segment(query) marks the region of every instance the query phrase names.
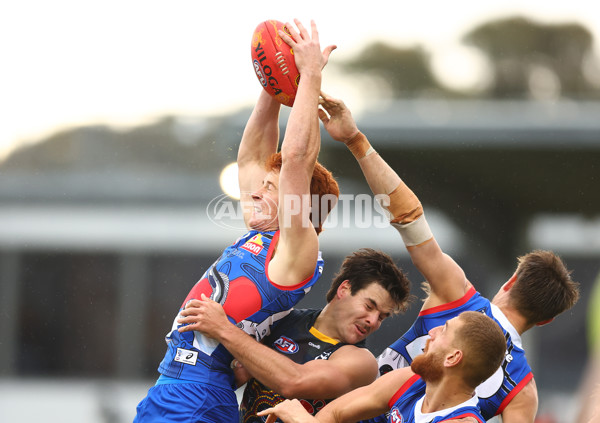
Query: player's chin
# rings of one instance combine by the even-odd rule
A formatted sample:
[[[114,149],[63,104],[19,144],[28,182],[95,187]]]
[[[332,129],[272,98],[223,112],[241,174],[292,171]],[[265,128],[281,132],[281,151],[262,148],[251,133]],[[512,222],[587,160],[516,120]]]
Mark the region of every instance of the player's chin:
[[[369,333],[364,331],[359,328],[360,327],[354,326],[354,329],[351,337],[353,341],[352,343],[354,344],[362,341],[365,340]]]
[[[249,220],[248,225],[250,229],[261,231],[265,231],[277,229],[277,218],[269,218],[265,219],[264,217],[253,218]]]

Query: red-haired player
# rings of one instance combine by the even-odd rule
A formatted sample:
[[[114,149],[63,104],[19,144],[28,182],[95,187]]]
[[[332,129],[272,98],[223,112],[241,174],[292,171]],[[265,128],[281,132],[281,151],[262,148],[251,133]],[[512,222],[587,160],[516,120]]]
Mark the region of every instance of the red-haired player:
[[[338,187],[332,175],[315,162],[321,145],[317,112],[321,82],[321,71],[335,46],[330,46],[321,51],[316,25],[312,23],[312,32],[296,20],[297,31],[288,24],[291,36],[279,33],[294,50],[296,65],[303,75],[289,119],[281,149],[281,166],[265,166],[276,152],[279,138],[279,103],[263,90],[246,127],[238,150],[239,183],[243,201],[252,202],[252,208],[244,207],[244,216],[249,232],[227,248],[192,289],[181,308],[191,299],[201,299],[202,294],[222,304],[229,318],[260,339],[266,327],[299,301],[321,275],[323,266],[317,236],[322,220],[313,226],[310,219],[311,193],[320,197],[330,194],[337,199]],[[161,376],[138,406],[135,422],[238,422],[238,409],[233,372],[230,366],[232,356],[221,344],[194,331],[179,333],[178,314],[167,337],[167,352],[159,368]],[[317,217],[327,217],[327,210]]]

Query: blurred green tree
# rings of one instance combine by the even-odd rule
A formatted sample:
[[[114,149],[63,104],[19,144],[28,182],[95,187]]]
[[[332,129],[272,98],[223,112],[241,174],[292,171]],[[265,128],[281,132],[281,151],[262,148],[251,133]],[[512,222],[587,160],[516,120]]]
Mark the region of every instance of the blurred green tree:
[[[358,74],[369,75],[379,84],[388,89],[392,98],[408,98],[418,96],[425,92],[443,92],[444,88],[438,83],[430,68],[428,53],[421,47],[400,48],[378,41],[368,45],[354,58],[349,60],[342,64],[344,71]]]
[[[518,98],[531,96],[536,88],[536,82],[545,77],[547,89],[552,89],[553,79],[557,96],[580,98],[588,97],[599,92],[585,76],[585,62],[592,59],[593,36],[589,30],[577,23],[554,24],[541,24],[523,17],[509,17],[481,24],[466,34],[463,39],[466,44],[478,47],[489,60],[493,72],[492,83],[487,94],[494,98]]]
[[[495,98],[549,98],[568,97],[577,99],[596,98],[600,97],[600,88],[587,77],[586,66],[600,73],[600,68],[593,54],[593,34],[579,23],[541,24],[527,18],[515,16],[486,22],[469,31],[463,38],[463,42],[480,50],[487,59],[492,73],[488,88],[474,95]],[[391,98],[405,98],[418,97],[425,94],[446,97],[470,96],[474,93],[459,92],[446,88],[438,82],[430,66],[430,54],[421,46],[400,48],[377,40],[368,45],[353,58],[340,65],[345,72],[369,77],[372,82],[389,93]]]

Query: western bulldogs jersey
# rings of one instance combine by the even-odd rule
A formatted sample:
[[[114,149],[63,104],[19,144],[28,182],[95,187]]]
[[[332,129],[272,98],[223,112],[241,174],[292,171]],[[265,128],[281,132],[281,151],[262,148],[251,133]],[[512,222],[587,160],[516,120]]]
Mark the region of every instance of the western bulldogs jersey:
[[[280,231],[263,232],[252,230],[240,238],[232,245],[225,249],[222,255],[205,273],[191,290],[181,307],[180,311],[184,309],[187,302],[193,299],[200,299],[203,294],[222,305],[229,319],[258,340],[267,334],[272,323],[289,313],[291,308],[304,297],[311,287],[322,274],[323,264],[320,253],[313,275],[306,280],[294,286],[279,286],[269,280],[266,267],[272,256]],[[177,322],[178,314],[173,323],[172,329],[166,336],[167,352],[159,367],[159,371],[163,376],[194,382],[203,382],[226,388],[235,389],[234,377],[230,365],[233,358],[225,348],[216,341],[197,332],[178,332],[177,328],[181,326]]]
[[[405,334],[386,349],[378,358],[380,376],[394,369],[409,366],[414,357],[422,353],[430,330],[435,327],[442,325],[448,320],[467,310],[479,311],[493,318],[503,330],[507,343],[507,349],[504,361],[499,369],[488,379],[479,386],[476,391],[482,415],[487,420],[501,413],[513,397],[532,379],[533,375],[527,361],[520,336],[499,308],[492,304],[478,293],[475,288],[471,288],[462,298],[452,302],[421,311],[413,325]],[[384,418],[375,421],[384,422]]]
[[[390,408],[389,417],[387,421],[390,423],[433,423],[462,418],[471,417],[475,418],[479,422],[484,423],[484,420],[479,411],[477,404],[477,397],[472,397],[471,399],[456,406],[435,412],[429,413],[422,413],[422,406],[425,395],[425,383],[418,375],[414,375],[398,390],[390,400],[388,404]]]
[[[321,359],[327,360],[333,353],[346,344],[328,337],[317,330],[313,326],[321,310],[293,310],[287,317],[276,324],[269,335],[265,337],[263,343],[278,352],[288,357],[296,363],[303,364],[309,361]],[[272,407],[286,399],[270,389],[255,379],[251,379],[246,386],[240,408],[241,422],[246,423],[255,423],[264,422],[268,416],[261,417],[255,415],[258,412]],[[332,399],[314,399],[310,400],[299,399],[304,406],[313,416]],[[364,347],[366,341],[362,341],[355,346]]]

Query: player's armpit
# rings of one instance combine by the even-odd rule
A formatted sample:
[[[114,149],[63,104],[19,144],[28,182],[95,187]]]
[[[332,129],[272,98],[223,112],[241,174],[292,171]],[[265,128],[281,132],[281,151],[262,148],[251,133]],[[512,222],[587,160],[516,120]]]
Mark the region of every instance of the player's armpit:
[[[514,397],[504,409],[501,414],[503,423],[532,423],[534,422],[538,407],[538,397],[536,384],[534,378]]]

